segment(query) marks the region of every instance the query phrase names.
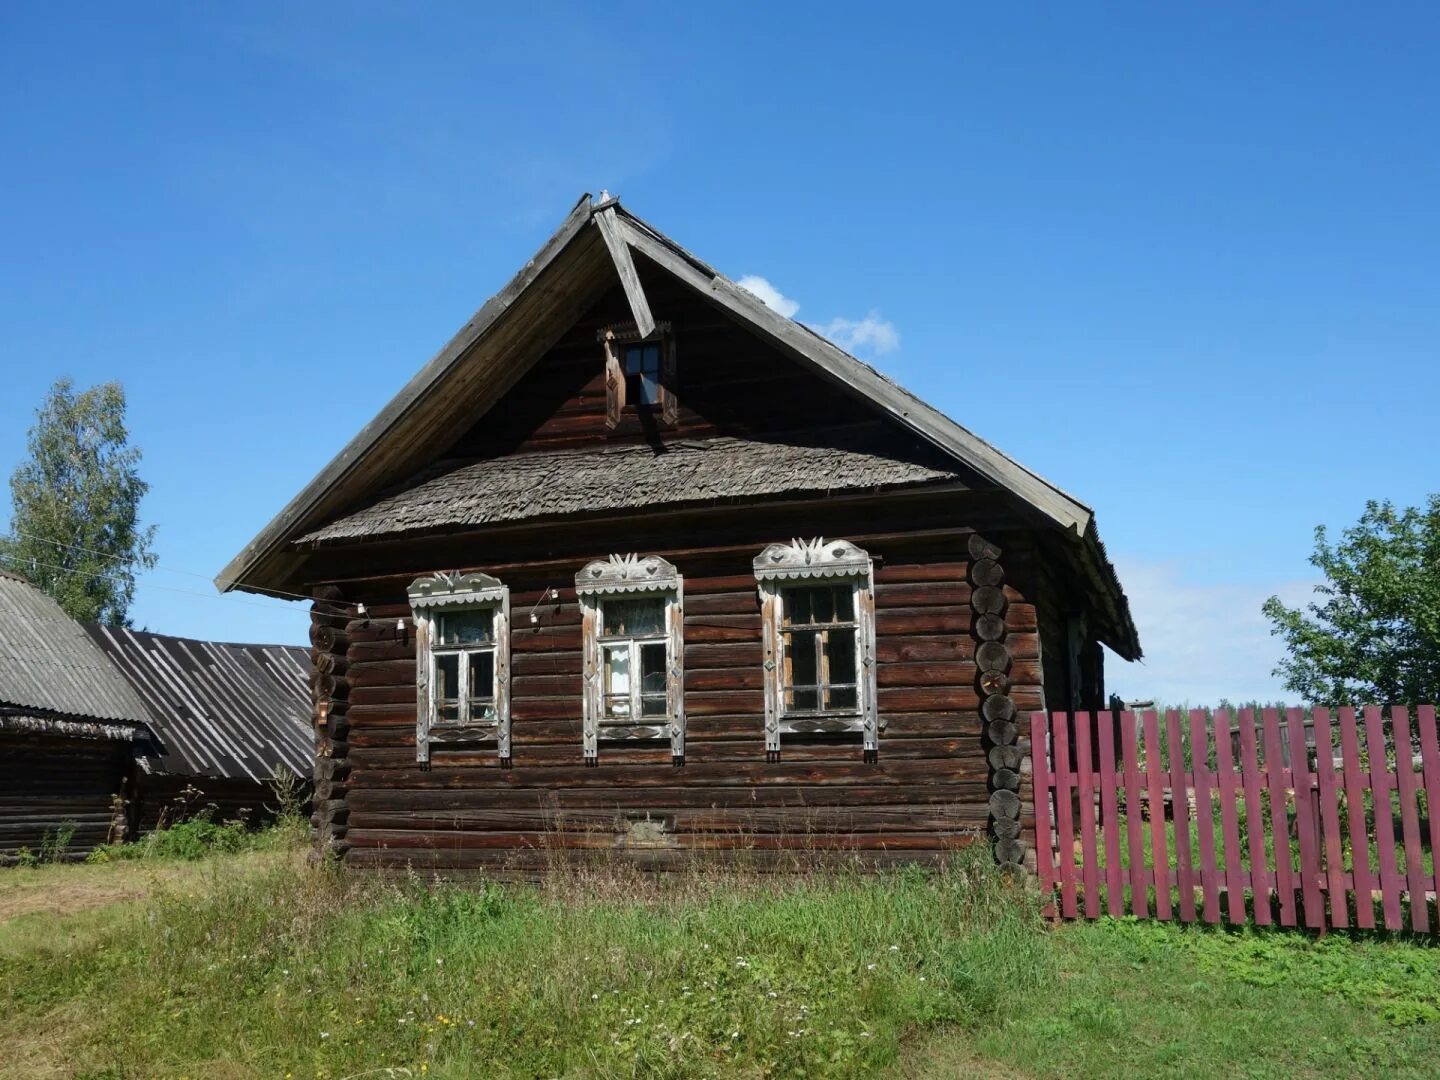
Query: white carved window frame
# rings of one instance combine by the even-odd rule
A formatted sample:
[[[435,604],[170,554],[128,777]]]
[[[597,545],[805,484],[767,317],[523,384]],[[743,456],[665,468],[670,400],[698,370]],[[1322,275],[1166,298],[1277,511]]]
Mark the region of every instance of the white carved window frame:
[[[416,746],[417,762],[429,763],[433,745],[495,743],[502,765],[508,765],[511,758],[510,660],[510,612],[508,587],[492,576],[481,573],[440,572],[414,580],[407,590],[415,624],[417,701]],[[437,614],[469,610],[489,610],[493,612],[492,632],[494,660],[495,697],[493,722],[443,723],[436,720],[435,683],[436,650],[433,646]],[[460,665],[462,672],[469,666],[463,659]]]
[[[683,578],[672,564],[660,557],[628,554],[590,562],[576,576],[576,590],[582,617],[583,661],[583,754],[586,765],[597,765],[601,740],[669,740],[674,765],[683,765],[685,752],[685,722],[683,680]],[[623,722],[606,717],[602,646],[604,605],[608,599],[642,599],[652,597],[665,600],[666,708],[664,716],[635,717]],[[632,669],[631,679],[638,682],[642,673]]]
[[[636,404],[627,401],[627,380],[625,368],[626,346],[655,342],[660,350],[658,401],[651,407],[664,424],[674,424],[677,419],[675,336],[670,322],[657,322],[654,334],[642,336],[634,323],[617,324],[601,328],[596,334],[605,351],[605,380],[607,395],[607,426],[613,428],[619,425],[627,405]]]
[[[762,613],[766,752],[769,760],[778,760],[783,735],[791,734],[826,734],[854,731],[862,733],[864,756],[868,762],[877,759],[880,728],[877,705],[876,652],[872,559],[865,550],[846,540],[827,540],[823,537],[768,545],[753,561]],[[850,584],[856,622],[856,705],[852,708],[787,715],[784,706],[784,590],[790,586]]]

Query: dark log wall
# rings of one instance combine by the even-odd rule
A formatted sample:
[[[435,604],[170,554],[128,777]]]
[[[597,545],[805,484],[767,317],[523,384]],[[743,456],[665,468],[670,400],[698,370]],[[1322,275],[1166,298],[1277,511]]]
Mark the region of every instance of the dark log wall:
[[[648,865],[667,866],[697,850],[748,849],[761,861],[783,860],[796,850],[858,852],[873,863],[935,858],[965,842],[988,836],[993,770],[979,688],[970,530],[955,523],[966,507],[923,505],[771,511],[764,526],[753,512],[731,515],[728,541],[693,521],[651,522],[634,534],[669,535],[667,543],[617,546],[598,534],[588,548],[581,530],[469,543],[469,562],[440,546],[406,545],[390,556],[406,568],[330,586],[315,610],[317,657],[330,657],[343,641],[343,703],[330,703],[316,782],[322,839],[354,865],[532,869],[564,850],[621,849]],[[778,764],[764,760],[760,615],[751,561],[767,542],[821,532],[854,539],[874,555],[879,709],[883,725],[878,764],[864,764],[859,737],[787,738]],[[581,638],[572,576],[585,562],[617,550],[664,555],[685,577],[686,764],[672,767],[667,743],[602,745],[598,768],[584,768],[581,753]],[[502,770],[493,750],[435,748],[428,771],[415,763],[415,661],[413,639],[396,626],[410,615],[403,588],[417,573],[436,569],[477,569],[496,574],[511,587],[513,768]],[[1036,709],[1042,702],[1036,610],[1030,592],[1034,571],[1027,533],[1001,534],[1006,570],[996,614],[1004,623],[1006,694],[1016,710]],[[338,625],[336,599],[365,602],[368,615]],[[1013,817],[1032,822],[1028,801]],[[560,601],[541,600],[550,588],[560,588]]]
[[[13,860],[22,847],[38,854],[47,838],[72,825],[75,830],[67,845],[67,857],[78,858],[110,839],[114,816],[113,799],[122,793],[130,761],[128,744],[108,740],[70,738],[34,734],[0,734],[0,862]]]

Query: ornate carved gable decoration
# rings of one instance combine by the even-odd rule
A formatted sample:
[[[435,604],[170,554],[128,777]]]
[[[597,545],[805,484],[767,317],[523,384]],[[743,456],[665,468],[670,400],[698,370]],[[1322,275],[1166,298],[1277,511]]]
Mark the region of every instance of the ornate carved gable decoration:
[[[483,573],[442,572],[415,579],[406,590],[412,607],[416,610],[497,602],[504,596],[505,588],[498,579]]]
[[[605,560],[596,560],[586,565],[576,574],[576,590],[578,595],[597,595],[674,590],[678,587],[679,575],[674,565],[659,556],[641,556],[634,554],[612,555]]]
[[[869,576],[872,568],[871,559],[867,552],[847,540],[830,540],[820,537],[809,540],[794,539],[788,544],[772,544],[765,548],[752,562],[757,581],[854,577]]]

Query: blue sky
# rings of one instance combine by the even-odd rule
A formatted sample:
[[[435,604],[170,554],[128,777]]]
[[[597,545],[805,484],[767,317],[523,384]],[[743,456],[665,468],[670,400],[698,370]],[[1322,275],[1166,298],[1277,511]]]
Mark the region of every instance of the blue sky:
[[[1257,610],[1267,594],[1305,597],[1313,526],[1350,524],[1370,497],[1413,504],[1438,487],[1433,423],[1440,353],[1440,18],[1431,6],[1281,5],[934,6],[533,4],[522,15],[462,4],[10,5],[0,17],[0,373],[0,472],[14,468],[35,405],[56,376],[125,382],[163,568],[143,577],[133,617],[153,630],[230,639],[303,641],[302,606],[212,594],[208,580],[536,248],[582,192],[605,188],[731,277],[756,275],[905,385],[1092,505],[1130,593],[1149,655],[1145,666],[1110,665],[1114,690],[1175,701],[1278,694],[1269,672],[1279,652]]]

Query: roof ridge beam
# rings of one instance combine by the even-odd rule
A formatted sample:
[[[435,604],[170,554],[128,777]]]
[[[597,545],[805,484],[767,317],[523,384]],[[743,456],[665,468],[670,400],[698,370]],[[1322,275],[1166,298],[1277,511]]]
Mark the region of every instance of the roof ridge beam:
[[[594,215],[594,220],[601,233],[621,281],[638,331],[643,339],[655,334],[656,324],[630,252],[630,246],[623,235],[616,216],[615,205],[613,201]]]

